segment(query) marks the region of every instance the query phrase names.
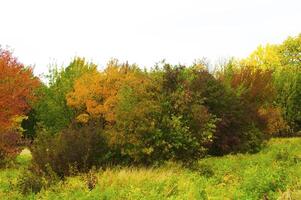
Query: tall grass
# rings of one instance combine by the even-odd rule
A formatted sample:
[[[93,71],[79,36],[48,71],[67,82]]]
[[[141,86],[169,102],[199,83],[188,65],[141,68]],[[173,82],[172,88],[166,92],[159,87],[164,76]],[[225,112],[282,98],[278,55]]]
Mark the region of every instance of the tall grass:
[[[104,170],[93,170],[89,173],[70,177],[53,185],[49,188],[43,189],[37,194],[22,195],[16,186],[22,171],[30,161],[30,154],[23,152],[17,159],[17,164],[11,168],[2,169],[0,172],[0,199],[91,199],[130,200],[141,199],[145,200],[182,199],[192,200],[195,199],[301,199],[301,138],[292,138],[288,139],[272,139],[260,153],[254,154],[244,154],[230,155],[222,157],[210,157],[200,160],[197,166],[192,169],[183,168],[177,164],[173,163],[169,163],[158,168],[115,168]]]

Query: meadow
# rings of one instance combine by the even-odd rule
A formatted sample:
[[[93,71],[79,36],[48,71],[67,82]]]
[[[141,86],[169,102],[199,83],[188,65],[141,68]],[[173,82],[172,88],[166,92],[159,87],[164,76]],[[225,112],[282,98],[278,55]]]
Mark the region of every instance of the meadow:
[[[32,67],[23,65],[8,49],[0,49],[0,199],[130,199],[185,199],[301,199],[300,169],[301,155],[301,33],[297,36],[288,38],[280,44],[260,46],[245,59],[231,58],[212,70],[206,59],[197,60],[191,65],[172,65],[163,60],[150,68],[142,68],[135,64],[111,59],[104,68],[81,57],[76,57],[66,66],[52,66],[44,77],[34,76]]]
[[[0,61],[0,200],[181,200],[301,200],[301,30],[301,0],[267,1],[176,0],[158,1],[119,0],[107,1],[56,1],[12,1],[1,2]]]
[[[59,181],[47,188],[43,188],[38,194],[30,193],[26,195],[22,195],[18,183],[22,174],[26,171],[31,161],[31,156],[28,150],[23,151],[9,167],[0,170],[0,199],[91,199],[134,200],[143,199],[148,200],[171,199],[191,200],[196,199],[301,199],[301,138],[276,138],[269,141],[262,151],[256,154],[243,154],[229,155],[221,157],[210,157],[199,160],[198,164],[190,169],[182,167],[178,164],[174,163],[168,163],[157,168],[114,167],[106,170],[100,170],[94,169],[87,173],[71,176]],[[89,182],[94,182],[93,188],[89,188]]]

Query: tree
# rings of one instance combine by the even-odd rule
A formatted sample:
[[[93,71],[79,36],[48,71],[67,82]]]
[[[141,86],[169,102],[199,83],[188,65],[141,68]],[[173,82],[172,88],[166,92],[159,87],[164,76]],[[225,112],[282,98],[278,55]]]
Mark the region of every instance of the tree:
[[[66,97],[67,102],[68,106],[75,109],[79,115],[77,117],[78,120],[84,122],[89,119],[98,119],[103,122],[103,126],[107,125],[114,124],[115,120],[115,114],[114,109],[118,101],[117,96],[118,93],[125,81],[135,74],[139,69],[135,66],[130,66],[126,64],[119,64],[117,60],[113,60],[108,63],[107,68],[102,72],[100,72],[95,69],[88,72],[84,74],[77,79],[74,84],[73,90],[68,93]]]
[[[101,124],[106,133],[108,140],[113,151],[120,161],[133,163],[140,163],[149,164],[171,159],[175,160],[190,161],[205,155],[208,144],[215,129],[215,117],[209,113],[207,109],[203,104],[203,98],[199,94],[194,94],[191,85],[190,77],[194,76],[193,72],[182,66],[171,66],[166,64],[163,69],[154,70],[150,73],[139,70],[135,65],[119,64],[116,60],[112,60],[104,71],[100,72],[96,70],[83,75],[75,81],[74,88],[67,96],[67,104],[78,111],[77,121],[84,126],[91,123]]]
[[[293,37],[289,37],[279,46],[281,57],[281,61],[282,65],[286,66],[295,67],[299,69],[300,71],[301,65],[301,34],[297,35],[299,36]]]
[[[92,124],[96,127],[105,130],[107,139],[110,145],[112,154],[115,154],[113,159],[119,163],[127,161],[136,162],[142,162],[143,154],[145,142],[143,135],[150,133],[152,120],[150,113],[152,113],[155,106],[149,97],[153,94],[148,87],[152,84],[151,80],[145,73],[138,69],[135,65],[121,64],[116,60],[111,60],[108,64],[105,70],[100,72],[96,70],[91,71],[84,74],[75,81],[73,89],[67,96],[67,104],[76,110],[77,114],[76,121],[84,126],[87,126]]]
[[[275,130],[268,127],[268,122],[274,123],[274,120],[268,120],[269,115],[266,114],[266,110],[271,111],[270,107],[272,107],[275,99],[275,89],[272,81],[273,79],[273,70],[266,68],[260,68],[260,67],[239,62],[235,60],[231,60],[224,68],[216,73],[217,78],[224,87],[224,91],[220,90],[223,94],[212,99],[218,102],[214,105],[208,104],[213,113],[217,115],[220,119],[213,143],[212,153],[217,154],[222,154],[237,151],[244,151],[255,152],[259,150],[263,141],[269,137],[266,133],[267,130]],[[210,91],[209,96],[214,94],[214,92]]]
[[[26,67],[15,58],[9,51],[0,49],[0,111],[0,132],[8,128],[12,125],[12,121],[14,117],[22,115],[26,115],[30,108],[30,103],[36,99],[35,90],[39,87],[40,83],[39,79],[33,76],[32,68]]]
[[[265,46],[261,46],[263,45],[258,46],[256,50],[251,53],[247,58],[241,60],[241,63],[244,65],[255,66],[262,69],[276,70],[280,68],[281,66],[281,54],[279,50],[279,45],[274,45],[268,44]]]
[[[255,66],[258,68],[272,70],[273,72],[273,80],[272,82],[276,90],[276,98],[274,106],[276,113],[280,112],[282,117],[289,126],[290,130],[288,132],[287,128],[279,132],[286,132],[286,134],[291,134],[300,130],[301,126],[301,83],[301,34],[295,37],[290,37],[285,40],[282,44],[276,45],[272,45],[260,46],[247,58],[242,60],[242,63]],[[281,119],[278,120],[282,121]]]
[[[281,57],[281,61],[283,68],[277,75],[277,82],[276,82],[278,90],[279,95],[278,96],[278,103],[283,107],[285,120],[287,120],[291,128],[291,132],[296,132],[301,130],[301,34],[297,35],[299,36],[294,37],[290,37],[286,40],[279,46]]]
[[[96,69],[96,65],[92,63],[87,63],[84,59],[80,58],[76,58],[64,69],[59,70],[56,66],[51,70],[47,78],[48,78],[49,85],[43,85],[39,91],[40,100],[34,105],[36,116],[36,120],[41,123],[53,134],[57,133],[68,126],[75,117],[75,113],[73,109],[67,106],[66,96],[72,89],[75,80],[83,74],[87,72],[92,71]]]

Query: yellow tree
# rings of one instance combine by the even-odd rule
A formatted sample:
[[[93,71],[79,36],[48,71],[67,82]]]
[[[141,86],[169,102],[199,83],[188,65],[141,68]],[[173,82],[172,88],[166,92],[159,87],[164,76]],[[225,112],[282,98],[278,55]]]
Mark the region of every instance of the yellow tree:
[[[256,50],[251,53],[248,57],[240,61],[244,65],[252,66],[256,66],[257,68],[266,69],[273,69],[273,70],[277,69],[281,67],[281,56],[280,52],[279,47],[278,45],[274,45],[268,44],[265,46],[261,46],[263,45],[258,46]]]
[[[139,84],[133,80],[127,81],[134,78],[138,70],[137,66],[130,66],[127,64],[119,64],[117,60],[111,60],[108,64],[106,69],[102,72],[97,71],[96,69],[83,75],[75,81],[74,87],[72,92],[68,93],[66,97],[67,101],[67,105],[76,109],[77,109],[80,114],[77,116],[77,120],[81,122],[86,122],[90,119],[101,118],[106,122],[110,124],[115,124],[115,109],[118,99],[118,93],[122,87],[126,85],[126,82],[133,84]]]

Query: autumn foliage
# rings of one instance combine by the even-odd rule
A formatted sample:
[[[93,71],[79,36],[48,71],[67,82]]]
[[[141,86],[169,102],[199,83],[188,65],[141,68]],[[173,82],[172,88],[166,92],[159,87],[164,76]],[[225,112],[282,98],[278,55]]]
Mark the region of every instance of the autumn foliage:
[[[35,99],[34,91],[40,84],[40,80],[33,76],[31,68],[25,68],[23,64],[19,63],[17,59],[8,51],[0,49],[0,111],[0,132],[10,127],[13,117],[21,115],[25,115],[30,109],[30,105],[29,103]]]
[[[7,158],[11,158],[17,155],[21,149],[19,148],[22,143],[22,139],[21,134],[23,129],[20,125],[25,115],[29,112],[31,108],[30,104],[36,100],[35,89],[39,87],[40,83],[39,79],[35,78],[32,73],[32,69],[24,67],[24,65],[18,62],[18,61],[9,51],[0,49],[0,163]]]
[[[20,139],[8,131],[23,132],[23,135],[34,140],[32,148],[33,163],[39,170],[46,171],[49,165],[60,177],[70,174],[70,168],[81,172],[89,170],[93,166],[105,167],[112,165],[153,165],[172,160],[188,165],[207,155],[222,155],[230,153],[258,152],[270,137],[298,135],[301,125],[301,65],[300,58],[301,42],[300,35],[294,38],[288,38],[283,44],[260,46],[246,59],[231,59],[214,71],[202,60],[190,65],[172,65],[163,61],[157,64],[151,69],[141,69],[136,64],[123,63],[113,58],[101,71],[95,64],[87,62],[84,58],[76,58],[65,68],[53,67],[47,77],[47,84],[40,84],[39,80],[32,75],[32,70],[23,66],[7,51],[0,51],[0,133],[5,130],[6,135],[2,135],[0,139],[10,141],[10,145]],[[16,120],[23,121],[22,126],[15,124]],[[3,149],[7,149],[10,153],[9,145],[2,145]]]

